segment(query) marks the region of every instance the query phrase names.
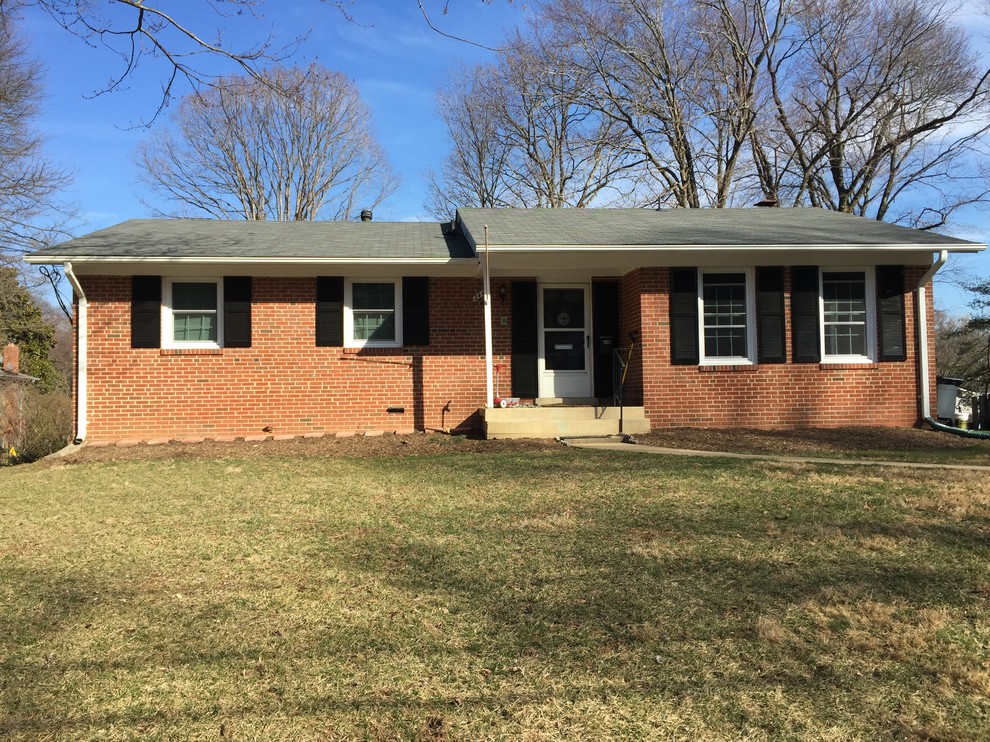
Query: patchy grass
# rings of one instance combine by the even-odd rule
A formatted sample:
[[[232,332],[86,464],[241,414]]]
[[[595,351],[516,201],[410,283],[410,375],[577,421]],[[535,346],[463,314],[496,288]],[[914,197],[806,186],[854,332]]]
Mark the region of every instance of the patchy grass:
[[[445,454],[399,458],[262,458],[112,462],[56,467],[33,465],[0,472],[0,737],[7,739],[585,739],[985,739],[990,711],[990,480],[983,474],[791,466],[561,450],[497,455]]]

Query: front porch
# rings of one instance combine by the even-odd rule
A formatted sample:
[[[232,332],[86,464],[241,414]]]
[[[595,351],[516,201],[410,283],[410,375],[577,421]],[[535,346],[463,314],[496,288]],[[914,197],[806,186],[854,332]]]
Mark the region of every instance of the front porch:
[[[540,399],[535,406],[502,408],[498,407],[482,409],[483,431],[486,439],[588,437],[646,433],[650,431],[650,425],[643,406],[605,406],[589,400]]]

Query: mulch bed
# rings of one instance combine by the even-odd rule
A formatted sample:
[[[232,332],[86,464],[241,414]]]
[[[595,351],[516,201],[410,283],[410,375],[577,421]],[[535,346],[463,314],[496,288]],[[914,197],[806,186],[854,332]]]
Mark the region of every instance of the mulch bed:
[[[639,443],[664,447],[711,451],[804,455],[867,452],[932,452],[973,449],[990,454],[990,440],[978,440],[925,429],[894,427],[847,427],[832,429],[817,429],[777,430],[684,428],[655,431],[635,438]]]
[[[83,446],[67,455],[45,459],[51,465],[112,461],[265,457],[378,457],[431,455],[449,453],[497,454],[559,450],[561,444],[553,440],[487,440],[436,433],[416,433],[405,435],[299,438],[288,440],[182,443],[177,441],[159,445],[105,446]],[[804,455],[888,451],[932,452],[971,449],[990,454],[990,440],[973,440],[927,430],[906,428],[854,427],[833,429],[771,430],[682,428],[656,431],[634,437],[638,443],[664,447],[711,451]]]
[[[177,441],[156,445],[141,444],[126,446],[82,446],[67,455],[45,459],[48,463],[61,464],[139,460],[250,458],[255,457],[381,457],[440,454],[456,452],[469,453],[501,453],[519,451],[535,451],[558,450],[562,444],[553,440],[501,440],[489,441],[440,433],[414,433],[405,435],[387,434],[367,437],[360,435],[339,438],[330,435],[320,438],[297,438],[282,440],[218,442],[209,440],[198,443],[184,443]]]

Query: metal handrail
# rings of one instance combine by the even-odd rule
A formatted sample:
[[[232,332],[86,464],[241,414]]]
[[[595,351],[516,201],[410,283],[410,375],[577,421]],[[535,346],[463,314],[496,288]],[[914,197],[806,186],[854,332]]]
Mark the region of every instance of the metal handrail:
[[[613,383],[612,387],[613,395],[613,405],[620,407],[623,405],[624,397],[624,384],[627,361],[629,357],[629,348],[625,347],[613,348]]]
[[[623,426],[624,424],[624,402],[625,382],[627,371],[627,367],[630,362],[631,357],[630,348],[626,347],[621,347],[613,349],[613,404],[619,408],[619,435],[624,434]]]
[[[619,408],[619,435],[624,434],[624,409],[625,383],[628,372],[628,368],[631,363],[633,350],[637,342],[637,333],[631,331],[628,336],[631,344],[627,347],[613,348],[613,404]]]

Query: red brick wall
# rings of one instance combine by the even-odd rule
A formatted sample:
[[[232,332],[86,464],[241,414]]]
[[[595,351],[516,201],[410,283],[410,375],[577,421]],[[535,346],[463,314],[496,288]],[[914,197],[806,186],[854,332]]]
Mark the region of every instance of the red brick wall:
[[[652,268],[635,270],[622,279],[623,315],[628,327],[640,323],[641,345],[629,377],[630,399],[639,394],[653,427],[750,427],[773,428],[855,425],[913,425],[919,422],[914,288],[928,266],[906,269],[905,315],[908,357],[905,362],[858,365],[812,364],[763,364],[752,366],[674,366],[670,364],[669,325],[669,269]],[[930,372],[934,405],[934,341],[931,293],[927,293]],[[786,272],[785,300],[787,317],[787,354],[790,358],[790,271]]]
[[[431,278],[430,347],[357,351],[314,346],[315,278],[255,278],[253,285],[253,348],[212,351],[177,351],[130,348],[130,277],[81,277],[89,302],[88,441],[265,435],[298,435],[346,431],[478,428],[485,395],[483,320],[480,279]],[[749,367],[671,366],[670,361],[668,291],[669,269],[639,268],[620,280],[621,338],[635,330],[639,337],[627,378],[627,403],[644,404],[653,426],[776,427],[863,425],[912,425],[918,421],[914,287],[928,266],[908,269],[906,279],[907,362],[866,365],[766,364]],[[511,293],[509,281],[494,280],[492,288],[495,363],[504,362],[502,393],[511,391]],[[928,313],[932,404],[935,400],[933,311],[929,292]],[[391,405],[405,407],[404,414],[386,412]],[[788,356],[790,349],[788,288]]]
[[[422,348],[357,350],[315,347],[315,278],[255,278],[253,282],[252,348],[211,351],[177,351],[130,348],[130,277],[81,277],[89,302],[88,441],[263,435],[267,426],[274,435],[370,430],[455,429],[480,425],[477,412],[485,400],[483,321],[479,279],[431,278],[431,346]],[[388,406],[403,406],[405,413],[387,413]]]

